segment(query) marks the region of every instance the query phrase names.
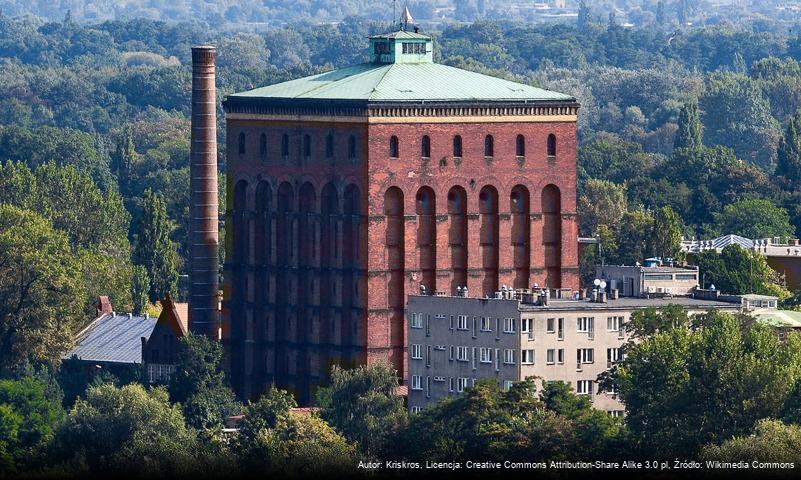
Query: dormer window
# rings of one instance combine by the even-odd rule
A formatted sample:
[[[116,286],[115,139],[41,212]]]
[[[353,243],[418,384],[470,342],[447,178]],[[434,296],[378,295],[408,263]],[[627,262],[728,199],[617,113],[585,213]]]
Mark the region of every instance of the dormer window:
[[[426,54],[427,52],[426,47],[426,43],[406,42],[402,42],[402,52],[405,54]]]

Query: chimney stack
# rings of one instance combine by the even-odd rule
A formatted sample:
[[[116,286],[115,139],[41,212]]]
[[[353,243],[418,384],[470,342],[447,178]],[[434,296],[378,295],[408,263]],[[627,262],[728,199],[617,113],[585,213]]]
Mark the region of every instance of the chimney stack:
[[[193,64],[190,163],[190,211],[189,234],[190,250],[188,323],[190,331],[216,339],[220,322],[218,308],[219,283],[218,276],[218,191],[215,70],[216,47],[207,45],[192,47],[192,60]]]

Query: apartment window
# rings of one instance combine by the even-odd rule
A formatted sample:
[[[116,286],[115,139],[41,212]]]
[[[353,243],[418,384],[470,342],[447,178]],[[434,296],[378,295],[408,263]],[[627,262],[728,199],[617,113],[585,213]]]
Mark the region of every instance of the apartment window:
[[[515,325],[514,318],[505,318],[504,321],[504,333],[515,333]]]
[[[508,391],[512,388],[513,382],[513,381],[508,380],[504,380],[503,383],[503,389],[504,391]]]
[[[421,375],[412,375],[411,380],[411,386],[412,390],[422,390],[422,379]]]
[[[490,317],[481,317],[481,331],[490,332],[492,331],[490,319]]]
[[[590,395],[592,392],[592,384],[593,384],[592,380],[578,380],[577,383],[577,394],[582,395]]]
[[[618,388],[615,384],[611,384],[606,388],[605,393],[607,393],[609,395],[617,395],[618,393]]]
[[[587,364],[594,363],[594,349],[590,348],[584,348],[580,349],[577,349],[577,362],[580,363]]]
[[[610,368],[612,364],[617,363],[620,359],[620,349],[618,348],[608,348],[607,351],[607,359],[608,365]]]
[[[420,413],[422,410],[422,408],[418,406],[412,406],[411,409],[411,413],[416,414]]]
[[[458,378],[457,379],[457,391],[459,392],[463,392],[468,386],[469,378],[460,377]]]
[[[581,333],[585,333],[593,331],[593,327],[594,319],[593,317],[579,317],[577,320],[577,332]]]
[[[546,321],[546,332],[549,333],[554,333],[555,331],[555,318],[548,318]]]
[[[515,364],[515,350],[513,349],[505,349],[504,352],[504,364],[508,364],[510,365]]]
[[[457,329],[460,330],[467,330],[469,329],[468,322],[468,316],[464,315],[459,315],[457,319]]]
[[[431,345],[426,345],[426,366],[429,367],[431,366]]]
[[[557,363],[560,364],[564,364],[564,349],[558,349],[557,352]]]
[[[607,317],[607,331],[618,331],[623,323],[623,318],[624,317],[620,316]]]
[[[492,349],[490,348],[486,348],[482,347],[481,349],[480,347],[480,363],[492,363]]]
[[[452,315],[450,315],[449,320],[449,329],[452,330],[454,329],[454,316]]]
[[[607,412],[613,417],[616,418],[620,418],[624,417],[624,410],[611,410]]]
[[[465,362],[469,361],[469,350],[467,346],[457,346],[456,349],[456,360],[461,361]]]
[[[530,365],[534,364],[534,350],[532,349],[526,349],[521,351],[521,364],[525,364]]]
[[[402,42],[402,50],[404,54],[426,54],[426,43]]]
[[[521,333],[532,333],[533,331],[533,327],[534,319],[530,318],[523,318],[525,319],[521,319]]]
[[[484,151],[484,156],[487,157],[493,157],[494,155],[494,140],[492,136],[488,134],[485,138]]]
[[[560,318],[558,319],[557,320],[557,339],[559,340],[563,340],[564,338],[564,318]]]
[[[411,357],[413,359],[422,359],[422,346],[419,344],[412,344],[412,348]]]
[[[452,361],[454,360],[454,348],[451,344],[451,346],[449,346],[449,360]]]
[[[449,377],[449,392],[453,392],[454,390],[454,384],[453,377]]]
[[[548,349],[546,353],[546,364],[554,364],[555,356],[555,349]]]
[[[399,155],[399,144],[398,139],[395,135],[390,138],[389,147],[389,156],[392,158],[397,158]]]
[[[423,323],[422,314],[418,313],[412,313],[411,316],[411,328],[423,328]]]
[[[462,140],[461,136],[457,135],[453,138],[453,156],[457,158],[463,157],[462,156]]]

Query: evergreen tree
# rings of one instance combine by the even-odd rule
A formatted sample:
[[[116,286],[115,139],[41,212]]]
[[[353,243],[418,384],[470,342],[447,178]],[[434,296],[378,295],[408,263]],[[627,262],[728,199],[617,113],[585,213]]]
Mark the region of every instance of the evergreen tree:
[[[784,137],[782,138],[777,151],[777,162],[776,175],[784,177],[788,181],[791,186],[798,186],[801,182],[801,112],[794,117],[790,119]]]
[[[140,315],[144,313],[149,302],[150,284],[148,273],[148,271],[143,265],[134,265],[132,268],[132,297],[133,307],[132,312],[137,315]]]
[[[149,293],[150,302],[154,302],[165,297],[168,293],[175,296],[177,291],[178,273],[178,264],[177,246],[170,238],[174,226],[167,213],[166,203],[162,195],[153,193],[149,188],[144,194],[142,214],[134,252],[135,263],[143,266],[147,269],[150,284]]]
[[[675,138],[674,144],[674,148],[694,148],[702,146],[702,127],[697,103],[693,101],[688,103],[683,106],[679,114],[678,127]]]

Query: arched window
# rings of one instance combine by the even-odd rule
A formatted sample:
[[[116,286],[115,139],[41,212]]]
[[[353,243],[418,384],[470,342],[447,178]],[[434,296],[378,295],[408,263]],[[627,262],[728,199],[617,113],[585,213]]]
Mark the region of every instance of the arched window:
[[[259,151],[262,158],[266,157],[267,153],[267,137],[265,133],[260,134],[259,147]]]
[[[287,157],[289,156],[289,137],[286,133],[282,135],[281,147],[281,151],[282,157],[286,158]]]
[[[326,157],[331,159],[334,155],[334,138],[333,133],[329,133],[326,138]]]
[[[395,135],[390,138],[389,147],[389,156],[392,158],[397,158],[399,155],[399,144],[398,139]]]
[[[305,134],[303,138],[303,153],[305,157],[310,157],[311,155],[311,139],[309,134]]]
[[[356,141],[355,136],[351,135],[349,138],[348,145],[348,158],[352,159],[356,158]]]
[[[245,134],[246,133],[242,132],[239,134],[238,141],[238,151],[240,155],[241,155],[245,154],[246,150],[246,141]]]
[[[516,141],[516,156],[521,157],[525,156],[525,138],[522,134],[517,136]]]
[[[453,156],[456,157],[462,157],[462,140],[461,136],[457,135],[456,135],[453,140]]]
[[[485,137],[484,150],[484,156],[487,157],[493,157],[494,155],[494,140],[492,136],[493,135],[488,135]]]
[[[422,137],[421,144],[421,157],[426,158],[430,158],[431,154],[431,151],[430,138],[427,134]]]
[[[556,155],[557,147],[556,142],[556,138],[554,134],[550,134],[547,139],[547,153],[549,160],[553,160]]]

